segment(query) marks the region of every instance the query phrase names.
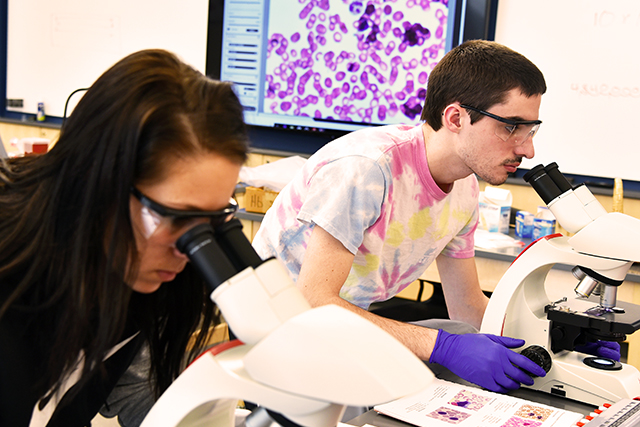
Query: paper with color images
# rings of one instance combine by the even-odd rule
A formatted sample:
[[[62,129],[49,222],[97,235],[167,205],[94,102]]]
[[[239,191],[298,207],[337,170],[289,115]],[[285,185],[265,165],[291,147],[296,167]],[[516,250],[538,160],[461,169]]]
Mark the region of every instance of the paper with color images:
[[[572,426],[583,418],[582,414],[560,409],[514,397],[491,392],[477,388],[453,383],[436,378],[427,389],[417,394],[385,404],[375,406],[374,411],[420,427],[567,427]]]

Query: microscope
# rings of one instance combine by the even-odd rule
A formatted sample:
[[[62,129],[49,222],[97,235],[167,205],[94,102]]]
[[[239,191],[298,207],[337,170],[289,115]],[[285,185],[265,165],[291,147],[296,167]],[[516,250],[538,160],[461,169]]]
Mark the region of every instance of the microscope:
[[[275,423],[286,426],[333,427],[340,421],[347,405],[370,406],[400,398],[425,389],[434,377],[426,365],[398,341],[380,328],[349,310],[333,305],[312,308],[293,283],[281,263],[273,258],[263,261],[254,250],[242,231],[239,219],[233,219],[214,230],[209,224],[201,224],[188,231],[176,243],[177,249],[186,254],[204,279],[232,334],[236,339],[212,348],[194,360],[159,399],[143,421],[142,427],[192,427],[203,426],[232,427],[243,423],[234,415],[240,399],[257,405],[257,409],[246,418],[246,426],[269,426]]]
[[[640,327],[640,306],[617,300],[617,292],[634,261],[640,261],[640,220],[620,213],[608,213],[584,184],[574,187],[560,172],[555,162],[544,167],[540,164],[523,176],[548,206],[560,225],[573,236],[569,237],[558,234],[543,237],[531,243],[515,260],[501,279],[491,297],[481,327],[481,332],[524,339],[528,347],[521,351],[548,371],[546,377],[536,377],[530,388],[599,406],[605,402],[614,403],[622,399],[640,397],[640,372],[635,367],[606,358],[587,355],[576,351],[577,347],[600,340],[621,342]],[[546,276],[555,264],[569,265],[576,280],[574,293],[552,302],[545,291]]]

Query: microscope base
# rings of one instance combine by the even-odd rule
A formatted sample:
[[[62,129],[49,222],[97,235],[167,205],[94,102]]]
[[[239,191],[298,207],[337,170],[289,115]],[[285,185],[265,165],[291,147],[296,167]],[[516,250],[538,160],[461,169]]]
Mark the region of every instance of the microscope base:
[[[553,357],[552,368],[544,378],[536,378],[533,386],[527,387],[529,388],[568,398],[574,400],[598,406],[604,403],[614,403],[626,398],[640,397],[640,372],[635,367],[622,363],[622,369],[613,371],[594,368],[586,365],[583,361],[588,355],[576,352],[562,352]]]

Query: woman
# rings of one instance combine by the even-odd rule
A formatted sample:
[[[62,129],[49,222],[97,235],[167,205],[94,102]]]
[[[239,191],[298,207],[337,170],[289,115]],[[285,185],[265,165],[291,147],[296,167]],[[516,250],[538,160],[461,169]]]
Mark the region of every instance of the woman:
[[[0,164],[0,426],[87,426],[140,349],[148,347],[151,368],[148,376],[158,397],[179,374],[185,362],[205,347],[209,331],[219,320],[200,278],[173,243],[195,223],[225,221],[235,209],[230,199],[247,152],[248,140],[240,103],[230,84],[209,80],[165,50],[145,50],[126,57],[104,73],[84,95],[61,130],[59,140],[46,155],[11,159]]]

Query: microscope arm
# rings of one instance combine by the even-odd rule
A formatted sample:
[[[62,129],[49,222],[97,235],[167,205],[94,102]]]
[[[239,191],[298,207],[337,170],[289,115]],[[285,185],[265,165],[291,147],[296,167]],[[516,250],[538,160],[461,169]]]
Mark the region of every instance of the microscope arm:
[[[599,357],[592,357],[575,350],[582,344],[599,340],[620,341],[640,328],[640,307],[633,304],[617,303],[616,294],[633,261],[640,260],[640,251],[637,243],[640,238],[640,220],[618,213],[608,213],[585,186],[572,187],[553,163],[545,167],[539,165],[523,176],[542,198],[563,228],[574,235],[567,237],[557,234],[540,238],[527,247],[514,261],[495,288],[485,312],[480,331],[524,339],[528,346],[535,346],[539,359],[549,359],[551,367],[546,376],[535,378],[531,388],[597,405],[604,401],[613,402],[625,398],[640,396],[640,372],[633,366]],[[548,289],[556,293],[552,300],[546,293],[547,275],[555,264],[570,265],[579,284],[573,289],[560,289],[550,280]],[[558,291],[568,292],[558,300]],[[599,303],[594,296],[599,293]]]

